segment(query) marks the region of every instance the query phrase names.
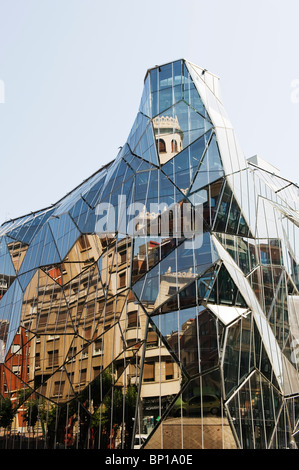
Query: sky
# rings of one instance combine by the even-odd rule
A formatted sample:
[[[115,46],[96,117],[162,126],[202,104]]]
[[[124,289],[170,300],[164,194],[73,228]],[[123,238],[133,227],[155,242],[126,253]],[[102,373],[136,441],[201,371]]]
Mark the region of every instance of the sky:
[[[101,167],[115,158],[119,149],[126,141],[139,107],[145,74],[148,68],[183,58],[219,76],[223,102],[245,156],[250,157],[257,154],[279,169],[283,177],[299,183],[299,27],[299,0],[150,0],[116,0],[107,2],[100,0],[0,0],[0,223],[49,206],[55,203]]]

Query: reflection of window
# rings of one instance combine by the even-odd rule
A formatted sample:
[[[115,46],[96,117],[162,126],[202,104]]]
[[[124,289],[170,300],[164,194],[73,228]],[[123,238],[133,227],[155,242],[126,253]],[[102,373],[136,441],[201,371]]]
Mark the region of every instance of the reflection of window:
[[[91,333],[92,329],[90,325],[88,328],[87,326],[84,330],[84,339],[88,339],[87,340],[91,338]]]
[[[67,317],[67,311],[60,311],[57,317],[57,323],[63,323],[65,324]]]
[[[103,344],[102,343],[102,339],[101,339],[94,341],[94,355],[97,355],[102,353],[102,348]]]
[[[127,348],[132,348],[130,347],[135,346],[137,349],[139,346],[140,340],[137,338],[133,339],[130,339],[126,341],[127,345]]]
[[[159,139],[157,140],[157,144],[158,152],[162,153],[160,152],[166,152],[166,145],[164,140],[163,139]]]
[[[56,396],[61,395],[63,394],[63,390],[64,388],[65,382],[59,382],[61,381],[57,382],[59,381],[55,382],[54,387],[54,391],[53,395]]]
[[[49,335],[48,336],[48,341],[57,340],[61,339],[60,338],[59,335],[51,334]]]
[[[86,382],[87,374],[87,369],[83,369],[81,370],[80,379],[80,383],[84,383]]]
[[[95,379],[99,374],[100,374],[102,370],[102,366],[95,366],[97,367],[93,367],[93,375]]]
[[[67,360],[70,361],[74,360],[75,357],[77,353],[77,349],[76,347],[72,347],[69,352],[68,355]]]
[[[48,351],[48,366],[51,367],[57,365],[58,365],[59,359],[58,352],[59,352],[58,350]]]
[[[46,326],[48,318],[48,314],[42,314],[44,315],[40,315],[39,320],[38,326],[41,327]]]
[[[119,287],[121,288],[126,286],[126,272],[122,273],[119,276]]]
[[[147,340],[147,346],[148,348],[153,347],[157,347],[158,345],[158,338],[157,334],[153,331],[149,331],[148,333]]]
[[[84,347],[83,348],[81,356],[82,359],[88,358],[88,345]]]
[[[168,380],[173,379],[174,375],[174,367],[173,362],[169,361],[166,361],[165,366],[165,374],[166,380]]]
[[[11,348],[11,353],[14,354],[20,355],[21,354],[21,350],[20,345],[12,345]]]
[[[155,364],[154,362],[149,362],[144,364],[144,370],[143,374],[144,382],[150,382],[155,380],[154,368]]]
[[[80,250],[83,251],[88,250],[91,246],[87,237],[83,235],[78,239],[78,241],[80,246]]]
[[[172,153],[177,152],[178,152],[178,146],[176,140],[173,139],[171,142],[171,151]]]
[[[133,311],[128,313],[128,328],[132,327],[136,327],[137,325],[137,311]]]
[[[19,376],[21,372],[21,367],[19,366],[12,366],[12,371],[15,375]]]
[[[177,287],[175,286],[169,286],[168,295],[173,295],[177,293]]]
[[[40,368],[40,353],[36,353],[35,358],[35,366],[36,368]]]
[[[122,251],[120,254],[120,262],[121,264],[126,262],[127,256],[127,255],[126,251]]]
[[[113,301],[106,304],[106,314],[112,313],[113,311],[114,306],[114,302]]]

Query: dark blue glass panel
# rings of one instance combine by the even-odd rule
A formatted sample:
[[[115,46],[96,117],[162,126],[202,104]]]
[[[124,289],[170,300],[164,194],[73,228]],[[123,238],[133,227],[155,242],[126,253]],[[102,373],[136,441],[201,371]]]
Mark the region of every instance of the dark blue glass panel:
[[[20,323],[21,313],[23,298],[23,293],[19,283],[17,279],[16,279],[5,294],[0,301],[0,321],[3,326],[5,326],[6,334],[5,333],[6,338],[3,338],[5,347],[5,353],[6,355],[12,343],[13,339],[19,328]]]
[[[82,198],[88,203],[89,207],[90,205],[93,209],[99,201],[102,193],[106,176],[106,171],[100,174],[98,179],[91,187],[88,191],[82,193]]]
[[[24,293],[27,287],[37,270],[37,268],[34,269],[26,272],[18,277],[19,283]]]
[[[81,233],[92,233],[95,229],[96,218],[95,217],[95,209],[91,209],[84,201],[82,198],[81,198],[70,211],[69,213],[76,225],[79,229]]]
[[[158,76],[158,68],[157,68],[150,70],[150,87],[151,93],[157,91],[158,91],[159,87]]]
[[[141,137],[144,133],[147,126],[150,122],[150,119],[145,116],[141,113],[139,111],[136,118],[129,135],[127,142],[131,150],[135,151],[134,150],[138,143]]]
[[[3,236],[5,237],[1,237],[0,242],[0,275],[12,276],[16,275],[15,271],[7,245],[6,241],[7,237]]]

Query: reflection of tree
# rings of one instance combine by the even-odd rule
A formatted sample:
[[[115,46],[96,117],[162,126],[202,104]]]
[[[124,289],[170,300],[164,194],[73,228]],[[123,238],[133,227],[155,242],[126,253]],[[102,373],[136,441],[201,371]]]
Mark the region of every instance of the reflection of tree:
[[[77,398],[62,406],[54,405],[46,411],[44,409],[43,414],[47,423],[47,443],[49,448],[55,448],[61,446],[71,448],[114,448],[120,441],[122,447],[129,448],[132,440],[137,394],[136,386],[127,386],[125,393],[122,387],[114,385],[114,375],[111,366],[99,375],[96,378]]]
[[[12,404],[10,399],[8,398],[1,398],[0,403],[0,427],[7,428],[11,425],[14,417],[14,412]]]
[[[31,427],[34,436],[34,428],[38,420],[39,416],[39,400],[37,399],[33,399],[35,400],[30,400],[26,405],[26,413],[24,417],[24,419],[27,423],[27,425]]]
[[[92,420],[92,435],[95,436],[95,440],[99,443],[101,448],[113,448],[117,445],[116,440],[118,436],[119,447],[130,448],[132,437],[137,395],[137,391],[135,386],[131,385],[127,387],[125,394],[123,393],[123,389],[120,387],[114,386],[104,399],[102,404],[94,414]],[[96,435],[100,430],[100,436]]]

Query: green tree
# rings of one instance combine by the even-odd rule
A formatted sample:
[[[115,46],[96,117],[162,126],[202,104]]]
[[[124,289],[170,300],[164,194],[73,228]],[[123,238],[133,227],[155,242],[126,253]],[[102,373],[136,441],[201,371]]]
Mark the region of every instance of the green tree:
[[[10,399],[8,398],[1,398],[0,401],[0,427],[7,428],[11,425],[14,417],[14,413],[12,404]]]
[[[39,403],[38,399],[33,399],[26,403],[26,406],[27,410],[24,418],[27,423],[27,425],[31,427],[34,435],[34,426],[36,425],[39,415]]]

